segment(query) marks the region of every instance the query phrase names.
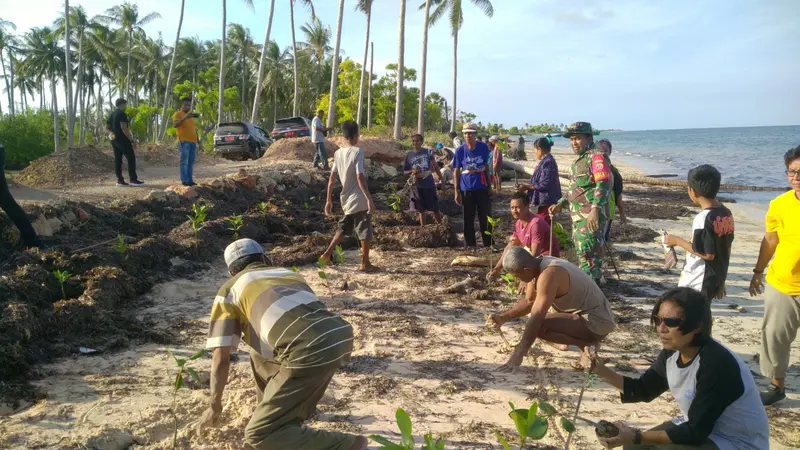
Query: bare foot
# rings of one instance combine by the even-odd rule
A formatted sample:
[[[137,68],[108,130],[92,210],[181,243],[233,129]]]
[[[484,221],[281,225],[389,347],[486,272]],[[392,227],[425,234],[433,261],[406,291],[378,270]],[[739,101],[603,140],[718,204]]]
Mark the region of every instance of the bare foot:
[[[325,262],[325,264],[330,265],[331,261],[331,255],[327,254],[322,254],[319,258]]]
[[[357,436],[353,444],[350,448],[350,450],[366,450],[368,445],[368,441],[366,437],[362,436]]]
[[[569,345],[564,344],[560,344],[547,341],[545,341],[546,344],[551,347],[558,350],[563,351],[568,351],[569,349]]]
[[[367,265],[362,264],[358,269],[360,272],[369,273],[379,272],[381,269],[371,264],[367,264]]]

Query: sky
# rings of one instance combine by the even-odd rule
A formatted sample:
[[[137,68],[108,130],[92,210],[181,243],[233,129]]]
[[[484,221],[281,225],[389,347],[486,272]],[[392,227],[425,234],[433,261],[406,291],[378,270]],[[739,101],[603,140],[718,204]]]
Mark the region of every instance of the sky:
[[[494,16],[490,19],[468,0],[464,1],[464,23],[458,39],[458,109],[476,114],[478,121],[513,125],[591,121],[596,127],[631,130],[781,125],[800,125],[800,0],[570,0],[493,0]],[[429,35],[427,92],[437,92],[453,101],[453,41],[447,21],[432,26]],[[376,72],[399,57],[399,0],[374,0],[371,39],[374,43]],[[181,35],[217,40],[222,32],[221,1],[189,0]],[[37,0],[35,14],[16,0],[0,0],[0,18],[16,23],[18,33],[51,23],[63,9],[63,0]],[[137,0],[141,15],[155,11],[162,16],[144,28],[151,36],[161,33],[168,46],[174,42],[180,8],[179,0]],[[342,55],[360,62],[364,52],[365,16],[355,10],[355,0],[346,0],[341,43]],[[252,9],[239,0],[228,0],[227,22],[241,24],[250,29],[256,42],[263,42],[270,1],[256,0]],[[417,8],[424,0],[408,1],[405,36],[405,66],[420,69],[423,13]],[[277,0],[271,38],[282,47],[290,46],[289,0]],[[338,10],[338,0],[314,0],[316,13],[335,33]],[[82,4],[90,15],[100,14],[117,3],[113,0],[73,0],[71,4]],[[294,17],[299,42],[303,38],[299,26],[310,21],[310,11],[297,4]]]

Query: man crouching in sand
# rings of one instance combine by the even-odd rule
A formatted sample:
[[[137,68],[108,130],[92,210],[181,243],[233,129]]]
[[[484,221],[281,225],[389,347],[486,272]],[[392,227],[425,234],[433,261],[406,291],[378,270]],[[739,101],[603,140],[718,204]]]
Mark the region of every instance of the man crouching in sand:
[[[312,429],[303,425],[322,397],[335,372],[348,361],[353,348],[353,331],[351,325],[337,315],[329,312],[300,275],[290,270],[272,267],[261,246],[251,239],[240,239],[228,246],[223,254],[231,277],[221,288],[212,307],[207,348],[213,349],[211,376],[211,405],[203,414],[199,424],[201,428],[218,423],[222,410],[222,395],[228,378],[231,350],[236,349],[242,336],[250,349],[251,366],[258,390],[258,404],[245,430],[245,441],[256,449],[363,450],[367,448],[367,439],[362,436]]]
[[[490,316],[489,321],[497,329],[508,321],[530,314],[520,341],[516,346],[508,362],[498,370],[512,372],[518,368],[536,339],[540,338],[557,344],[574,345],[582,349],[589,345],[595,345],[616,328],[614,318],[609,302],[595,282],[579,268],[568,261],[549,256],[535,257],[521,247],[513,247],[508,249],[503,259],[503,267],[506,272],[515,275],[519,280],[527,283],[526,296],[508,311]],[[557,312],[548,312],[551,307]]]

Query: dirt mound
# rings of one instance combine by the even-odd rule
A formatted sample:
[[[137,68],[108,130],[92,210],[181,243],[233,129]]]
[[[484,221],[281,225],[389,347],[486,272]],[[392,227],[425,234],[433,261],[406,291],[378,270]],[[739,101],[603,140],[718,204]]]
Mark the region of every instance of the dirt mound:
[[[73,183],[112,174],[114,170],[113,158],[110,154],[90,145],[85,147],[73,148],[56,152],[36,160],[18,174],[16,180],[23,184],[34,187],[58,188]]]
[[[406,153],[398,142],[390,139],[375,137],[361,137],[357,146],[365,150],[365,157],[377,162],[388,164],[396,164],[404,161]],[[331,140],[339,147],[346,147],[350,144],[342,137],[336,137]],[[329,156],[333,155],[329,151]]]
[[[137,163],[141,161],[145,163],[145,166],[178,166],[180,162],[180,154],[177,144],[171,146],[167,146],[162,144],[149,144],[136,148]],[[196,162],[205,165],[216,164],[220,160],[214,156],[203,151],[198,150],[197,155]]]
[[[270,146],[267,150],[264,156],[260,160],[260,162],[273,161],[288,161],[292,160],[305,161],[313,161],[316,150],[314,145],[311,141],[310,137],[303,137],[301,138],[288,138],[280,139]],[[326,149],[327,155],[330,159],[339,147],[330,140],[326,140]]]
[[[623,243],[627,242],[648,243],[654,243],[654,239],[660,235],[651,229],[639,227],[628,223],[624,224],[615,220],[612,224],[610,238],[614,242],[618,242]]]

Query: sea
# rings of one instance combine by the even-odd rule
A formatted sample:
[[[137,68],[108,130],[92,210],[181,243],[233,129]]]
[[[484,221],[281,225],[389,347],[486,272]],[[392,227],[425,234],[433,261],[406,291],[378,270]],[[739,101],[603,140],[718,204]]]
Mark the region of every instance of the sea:
[[[613,146],[612,160],[619,159],[640,169],[648,175],[674,174],[678,176],[666,178],[685,180],[690,169],[702,164],[711,164],[721,172],[723,183],[754,186],[789,187],[785,172],[783,154],[788,150],[800,145],[800,126],[771,126],[767,127],[747,127],[606,132],[595,136],[595,141],[606,137]],[[720,194],[752,207],[756,216],[763,216],[769,201],[777,196],[780,192],[734,191]],[[555,137],[556,147],[570,147],[565,138]],[[526,137],[526,142],[530,142],[539,136]]]

